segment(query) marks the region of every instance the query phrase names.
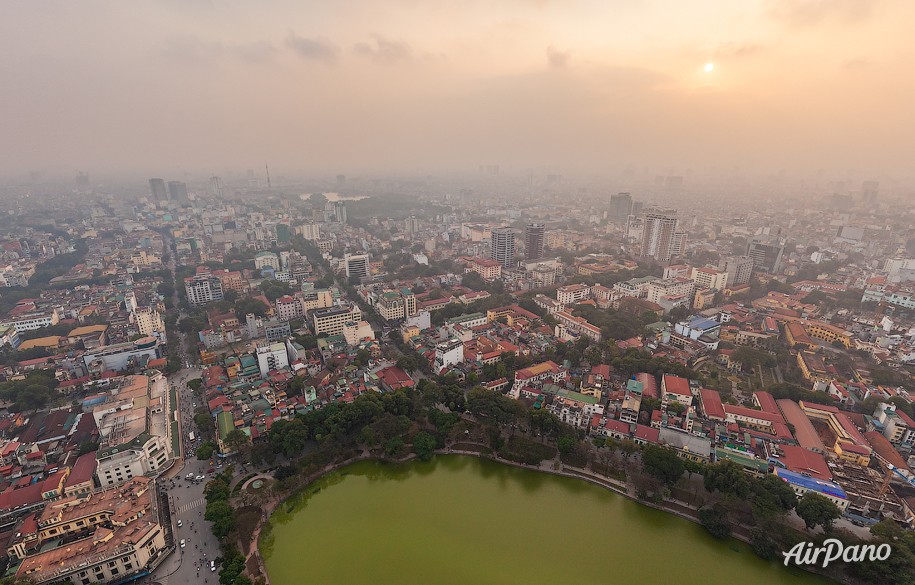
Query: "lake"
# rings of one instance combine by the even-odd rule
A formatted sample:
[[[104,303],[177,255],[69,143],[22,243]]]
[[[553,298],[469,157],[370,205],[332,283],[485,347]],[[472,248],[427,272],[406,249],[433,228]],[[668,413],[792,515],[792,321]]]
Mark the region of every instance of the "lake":
[[[272,585],[327,584],[522,584],[526,585],[599,584],[653,585],[657,583],[767,585],[777,584],[824,585],[831,581],[757,558],[747,546],[735,540],[718,541],[697,524],[642,505],[584,481],[520,469],[468,456],[437,456],[433,461],[396,464],[362,461],[323,478],[278,508],[260,545]]]

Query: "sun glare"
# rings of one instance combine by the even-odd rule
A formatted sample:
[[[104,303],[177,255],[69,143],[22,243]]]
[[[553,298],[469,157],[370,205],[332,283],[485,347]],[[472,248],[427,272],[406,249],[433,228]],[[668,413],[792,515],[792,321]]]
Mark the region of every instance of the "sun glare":
[[[710,73],[714,70],[715,66],[714,63],[709,62],[704,65],[704,70],[706,73]]]

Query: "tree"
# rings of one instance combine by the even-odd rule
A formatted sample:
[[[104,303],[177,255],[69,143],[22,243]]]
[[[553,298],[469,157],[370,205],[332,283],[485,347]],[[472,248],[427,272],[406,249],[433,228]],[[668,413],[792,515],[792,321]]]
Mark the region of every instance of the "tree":
[[[197,448],[196,452],[196,456],[198,460],[206,460],[210,459],[213,455],[216,449],[216,445],[209,441],[203,443]]]
[[[436,439],[427,432],[423,431],[416,434],[413,440],[413,450],[421,461],[428,461],[432,459],[436,445]]]
[[[266,316],[268,308],[261,300],[250,298],[242,298],[235,302],[235,310],[237,318],[241,321],[245,321],[247,313],[253,314],[258,317],[262,317]]]
[[[700,509],[698,514],[700,522],[712,536],[721,539],[727,538],[731,533],[731,528],[727,518],[727,511],[723,506],[716,504],[717,505],[704,507]]]
[[[220,539],[224,538],[231,532],[235,525],[234,520],[234,511],[227,501],[223,500],[218,500],[207,503],[204,519],[212,523],[212,533]]]
[[[79,447],[79,455],[81,456],[88,453],[93,452],[98,450],[99,446],[99,441],[94,441],[88,440],[81,443]]]
[[[796,511],[799,517],[803,519],[807,528],[812,529],[818,525],[827,531],[831,529],[835,520],[841,516],[841,512],[835,504],[827,498],[813,492],[806,492],[798,501],[796,507]]]
[[[719,492],[725,495],[734,496],[740,498],[744,498],[748,496],[750,492],[749,480],[739,464],[729,460],[725,460],[707,466],[704,477],[704,487],[710,492]]]
[[[684,474],[685,468],[683,461],[679,458],[676,452],[672,449],[649,444],[643,451],[642,456],[643,465],[646,472],[669,486],[673,486],[679,479]]]
[[[233,452],[238,451],[248,445],[248,435],[239,429],[234,429],[227,434],[224,440],[225,445]]]
[[[753,497],[751,502],[753,507],[754,514],[758,517],[764,518],[781,515],[795,507],[797,503],[797,497],[791,486],[786,482],[773,475],[768,475],[762,478],[754,480],[752,484]]]
[[[557,444],[557,448],[562,455],[567,455],[573,452],[578,442],[574,436],[566,434],[560,437]]]

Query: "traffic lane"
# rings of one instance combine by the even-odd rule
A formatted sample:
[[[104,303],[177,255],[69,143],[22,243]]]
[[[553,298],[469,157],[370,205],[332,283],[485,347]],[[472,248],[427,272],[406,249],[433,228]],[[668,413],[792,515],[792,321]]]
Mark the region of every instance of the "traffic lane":
[[[172,506],[176,513],[176,521],[181,520],[182,526],[176,528],[176,541],[185,540],[185,548],[178,550],[181,557],[181,566],[169,577],[169,581],[179,583],[207,582],[210,575],[209,562],[219,555],[219,542],[211,533],[209,523],[204,520],[205,510],[204,492],[206,480],[194,484],[182,478],[176,478],[173,488],[170,482],[168,490],[173,502]],[[187,472],[206,476],[205,469],[209,462],[194,459],[186,465]],[[185,509],[189,504],[194,507]]]

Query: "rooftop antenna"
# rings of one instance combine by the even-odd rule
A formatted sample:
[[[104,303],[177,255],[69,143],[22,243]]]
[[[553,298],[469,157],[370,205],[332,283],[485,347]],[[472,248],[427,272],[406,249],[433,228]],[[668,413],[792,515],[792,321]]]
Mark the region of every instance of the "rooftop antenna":
[[[269,166],[265,163],[266,176],[267,180],[268,190],[272,189],[271,188],[271,184],[269,172]]]

